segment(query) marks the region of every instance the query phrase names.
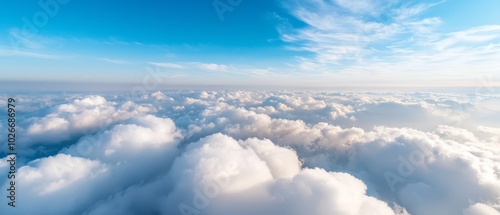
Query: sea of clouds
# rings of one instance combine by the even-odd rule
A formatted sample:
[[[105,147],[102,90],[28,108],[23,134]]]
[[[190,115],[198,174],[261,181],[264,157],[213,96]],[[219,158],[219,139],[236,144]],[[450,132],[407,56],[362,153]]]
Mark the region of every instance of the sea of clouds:
[[[0,147],[0,159],[1,214],[35,215],[40,214],[63,215],[155,214],[254,215],[388,215],[392,214],[435,215],[500,215],[500,95],[483,94],[340,92],[238,91],[163,91],[141,96],[122,94],[21,94],[17,96],[17,142],[16,209],[7,206],[7,174],[9,165],[6,161],[7,146]],[[6,140],[6,116],[1,116],[0,139]],[[6,106],[6,96],[1,96],[0,106]]]

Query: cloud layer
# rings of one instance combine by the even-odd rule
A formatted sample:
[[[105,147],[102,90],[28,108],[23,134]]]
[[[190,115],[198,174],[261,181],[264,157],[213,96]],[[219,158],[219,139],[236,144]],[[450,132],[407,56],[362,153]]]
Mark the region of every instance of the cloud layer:
[[[65,101],[51,95],[32,97],[25,95],[19,125],[21,136],[17,179],[18,207],[13,210],[4,204],[0,205],[0,210],[13,214],[210,214],[403,214],[440,214],[447,215],[500,214],[500,184],[499,111],[495,107],[500,97],[494,94],[469,95],[428,93],[272,92],[240,91],[165,91],[134,98],[119,94],[87,95],[72,95]],[[7,172],[8,165],[3,158],[0,162],[0,172]],[[1,178],[2,190],[7,190],[7,179]],[[38,153],[42,149],[52,149],[45,153]]]

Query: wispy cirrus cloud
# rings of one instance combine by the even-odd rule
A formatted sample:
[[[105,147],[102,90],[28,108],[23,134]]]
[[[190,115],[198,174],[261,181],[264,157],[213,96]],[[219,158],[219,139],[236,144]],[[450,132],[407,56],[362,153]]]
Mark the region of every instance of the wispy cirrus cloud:
[[[132,62],[125,60],[120,59],[108,58],[98,58],[99,60],[110,63],[117,64],[125,65],[127,64],[131,64]]]
[[[383,82],[411,82],[416,85],[427,84],[429,80],[433,80],[439,84],[460,84],[477,79],[477,75],[469,71],[484,74],[489,74],[497,72],[500,49],[500,42],[499,37],[500,25],[492,25],[478,26],[453,32],[445,32],[439,28],[445,24],[440,17],[425,16],[425,12],[444,1],[438,1],[427,3],[407,3],[396,0],[381,3],[376,1],[366,0],[353,2],[341,0],[329,1],[317,0],[315,1],[290,1],[285,4],[293,16],[308,25],[300,28],[292,27],[283,27],[279,28],[281,39],[289,44],[289,48],[293,50],[311,52],[313,57],[299,57],[296,65],[302,72],[309,72],[322,73],[333,78],[347,80],[352,80],[353,76],[364,75]],[[451,71],[455,77],[447,77]],[[421,77],[417,74],[429,74]]]
[[[67,39],[63,37],[53,36],[46,36],[38,33],[27,31],[26,29],[16,28],[11,28],[7,30],[8,43],[11,47],[11,48],[16,50],[19,49],[40,50],[44,50],[53,49],[56,47],[60,47],[67,43]]]
[[[44,47],[44,46],[41,41],[35,40],[34,40],[33,36],[29,37],[19,29],[17,28],[10,28],[8,32],[8,36],[11,44],[13,48],[23,47],[33,49],[38,49]]]
[[[223,64],[207,63],[201,63],[195,62],[197,63],[194,63],[197,67],[204,70],[217,71],[228,71],[229,69],[229,67],[228,66]]]
[[[0,56],[8,56],[27,57],[45,59],[61,59],[64,57],[62,56],[50,54],[41,53],[33,51],[27,50],[15,50],[7,48],[1,48],[0,46]]]
[[[208,73],[215,73],[221,75],[240,74],[242,75],[259,77],[273,74],[272,70],[275,70],[272,68],[258,68],[247,66],[238,66],[226,64],[206,62],[147,62],[151,65],[156,66],[163,68],[170,69],[178,71],[189,71],[195,73],[201,73],[199,72]]]
[[[490,45],[490,42],[497,42],[500,37],[500,25],[488,25],[484,26],[480,26],[468,29],[462,31],[454,32],[447,34],[444,39],[440,40],[435,43],[437,50],[443,50],[450,47],[457,46],[467,46],[479,44],[486,45]]]
[[[185,69],[185,67],[183,65],[175,63],[163,62],[149,62],[150,65],[152,65],[164,68],[175,69]]]
[[[321,63],[337,63],[346,60],[361,60],[376,51],[377,47],[380,43],[390,41],[401,35],[411,33],[419,33],[416,31],[427,31],[441,21],[437,18],[432,18],[418,19],[418,15],[424,11],[424,8],[430,7],[430,5],[422,3],[415,5],[409,5],[396,7],[391,5],[397,3],[394,1],[382,4],[375,1],[362,1],[355,3],[340,0],[336,1],[318,1],[308,2],[296,1],[287,6],[290,10],[291,14],[308,25],[307,27],[296,29],[282,29],[282,39],[286,42],[290,42],[292,48],[299,50],[309,51],[316,54],[315,60]]]

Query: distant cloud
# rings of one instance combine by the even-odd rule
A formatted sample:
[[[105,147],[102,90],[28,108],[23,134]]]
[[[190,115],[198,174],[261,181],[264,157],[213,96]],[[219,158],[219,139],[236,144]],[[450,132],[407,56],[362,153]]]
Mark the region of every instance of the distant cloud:
[[[153,107],[146,105],[138,105],[130,101],[119,105],[117,103],[108,101],[104,97],[98,96],[90,96],[80,99],[74,99],[71,103],[58,105],[52,112],[42,117],[35,117],[30,119],[31,123],[26,129],[25,137],[28,143],[33,143],[48,142],[55,143],[66,140],[77,134],[82,134],[104,128],[116,122],[123,121],[131,117],[147,113],[151,113],[156,111]]]
[[[208,63],[196,63],[198,67],[205,70],[218,71],[225,72],[223,71],[228,71],[228,66],[220,64]]]
[[[193,74],[205,73],[209,73],[214,74],[215,71],[217,75],[239,75],[247,77],[249,76],[259,78],[259,77],[264,78],[269,75],[275,75],[271,72],[273,68],[261,68],[251,67],[243,65],[243,66],[238,65],[238,66],[226,64],[213,63],[205,62],[177,62],[173,63],[169,62],[147,62],[151,65],[156,66],[163,68],[178,70],[188,70]]]
[[[164,68],[175,69],[185,69],[186,67],[180,64],[176,63],[160,62],[149,62],[149,64],[160,67]]]
[[[25,50],[20,49],[16,50],[8,48],[1,48],[0,46],[0,56],[12,56],[27,57],[45,59],[60,59],[64,58],[64,57],[57,55],[48,54]]]
[[[498,61],[500,50],[500,41],[498,35],[499,26],[494,25],[478,26],[454,32],[444,32],[439,28],[444,22],[438,17],[428,17],[423,13],[445,1],[439,1],[428,3],[403,3],[397,0],[383,3],[367,0],[353,2],[340,0],[334,1],[286,1],[285,5],[289,9],[289,13],[308,25],[297,29],[285,24],[279,28],[282,40],[288,43],[289,49],[308,52],[315,55],[311,57],[299,57],[295,64],[306,77],[310,72],[326,74],[324,78],[334,80],[341,80],[364,85],[363,81],[352,77],[370,76],[370,83],[391,84],[403,83],[417,85],[471,85],[471,80],[477,79],[478,74],[496,73],[494,68],[498,67]],[[457,78],[448,77],[451,71]],[[425,79],[432,76],[434,81]],[[423,74],[419,77],[414,77],[416,74]],[[473,75],[470,71],[477,71]]]
[[[103,58],[98,58],[99,60],[110,63],[117,64],[123,64],[121,65],[131,64],[131,62],[124,60],[119,59]]]
[[[435,43],[437,50],[443,50],[454,45],[467,45],[467,43],[481,44],[482,43],[493,41],[498,38],[500,38],[499,34],[500,32],[500,25],[490,25],[486,26],[482,26],[476,27],[462,31],[457,32],[449,33],[446,38]]]
[[[40,42],[39,38],[35,39],[33,38],[38,35],[26,35],[21,29],[15,28],[11,28],[8,32],[9,39],[12,46],[16,48],[20,48],[39,49],[45,47],[43,46],[45,45]],[[35,33],[30,33],[33,34]]]

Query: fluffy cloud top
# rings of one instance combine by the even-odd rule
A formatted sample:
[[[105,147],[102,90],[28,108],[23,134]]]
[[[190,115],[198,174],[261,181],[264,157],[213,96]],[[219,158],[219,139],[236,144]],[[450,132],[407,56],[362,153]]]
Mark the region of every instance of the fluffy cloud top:
[[[306,213],[317,214],[395,214],[391,208],[385,203],[372,197],[366,196],[366,185],[361,181],[346,173],[333,173],[320,169],[308,169],[300,170],[300,163],[297,156],[292,150],[276,146],[268,140],[249,139],[245,141],[237,141],[230,137],[219,134],[215,134],[190,145],[182,155],[177,158],[170,171],[165,177],[143,187],[129,190],[109,200],[94,210],[91,214],[107,214],[119,208],[118,212],[125,213],[135,210],[131,206],[122,202],[128,202],[136,196],[149,199],[162,199],[157,203],[149,203],[147,213],[158,212],[165,214],[302,214]],[[159,189],[163,192],[152,194],[148,191]]]
[[[107,130],[83,138],[68,149],[63,149],[58,155],[34,160],[19,169],[16,181],[18,187],[17,196],[17,207],[9,210],[9,214],[78,214],[83,212],[94,204],[105,199],[110,195],[125,189],[135,184],[151,180],[169,166],[178,152],[177,147],[182,136],[170,119],[159,118],[151,115],[147,115],[142,117],[132,118]],[[7,205],[1,205],[1,210],[7,210]],[[7,183],[1,189],[7,189]]]
[[[76,134],[87,132],[108,126],[113,123],[122,121],[134,116],[156,111],[153,107],[146,105],[138,105],[130,101],[119,105],[117,103],[108,101],[103,96],[89,96],[82,99],[75,99],[72,103],[66,104],[62,104],[54,108],[53,112],[41,118],[33,118],[31,123],[26,130],[26,135],[34,139],[40,139],[44,141],[51,141],[55,142],[67,139]]]

